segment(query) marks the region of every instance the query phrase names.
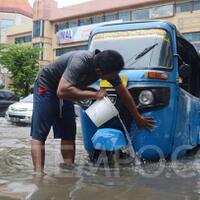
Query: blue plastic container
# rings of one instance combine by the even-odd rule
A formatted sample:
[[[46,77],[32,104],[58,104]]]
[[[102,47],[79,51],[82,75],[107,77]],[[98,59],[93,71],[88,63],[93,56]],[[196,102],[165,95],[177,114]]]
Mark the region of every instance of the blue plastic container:
[[[108,128],[104,128],[97,130],[97,131],[92,138],[92,142],[94,147],[94,149],[98,150],[111,151],[115,151],[120,149],[123,147],[127,146],[127,142],[124,135],[122,131],[116,129]]]

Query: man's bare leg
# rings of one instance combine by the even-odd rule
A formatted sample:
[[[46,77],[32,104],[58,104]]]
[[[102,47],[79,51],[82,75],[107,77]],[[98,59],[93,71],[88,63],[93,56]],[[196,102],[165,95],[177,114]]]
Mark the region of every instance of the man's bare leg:
[[[65,164],[68,165],[72,165],[74,163],[75,157],[75,141],[67,140],[61,140],[61,153]]]
[[[34,167],[34,171],[39,172],[43,172],[45,159],[45,143],[41,141],[33,139],[32,138],[31,145],[31,149],[32,159]]]

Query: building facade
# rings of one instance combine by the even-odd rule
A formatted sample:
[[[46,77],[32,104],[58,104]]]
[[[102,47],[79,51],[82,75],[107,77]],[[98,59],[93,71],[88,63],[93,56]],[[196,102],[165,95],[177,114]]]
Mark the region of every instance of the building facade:
[[[34,45],[38,45],[44,49],[40,64],[45,65],[54,60],[59,56],[68,51],[80,49],[87,49],[87,41],[89,34],[93,27],[103,23],[108,23],[120,20],[121,21],[155,20],[166,20],[175,24],[177,28],[188,40],[192,42],[198,51],[200,51],[200,0],[171,1],[159,0],[134,0],[136,1],[128,0],[95,0],[80,4],[61,8],[58,8],[55,0],[35,0],[33,11],[33,39],[32,41]]]
[[[50,62],[54,61],[59,56],[68,51],[88,48],[88,39],[90,31],[96,26],[106,23],[111,23],[121,21],[155,20],[166,20],[175,24],[177,28],[188,40],[192,42],[198,51],[200,51],[200,0],[177,0],[173,1],[159,0],[109,0],[94,0],[76,5],[59,8],[58,9],[56,0],[35,0],[33,9],[28,15],[23,12],[23,16],[29,20],[19,25],[13,26],[7,29],[5,33],[4,42],[7,43],[32,43],[33,45],[40,46],[43,50],[41,57],[41,65],[44,66]],[[26,0],[7,0],[7,2],[17,1],[24,2],[24,6],[27,3]],[[17,14],[22,16],[22,12]],[[0,7],[0,17],[1,15],[1,9]],[[1,36],[1,40],[3,40],[3,36]]]
[[[27,0],[0,0],[0,45],[3,44],[24,43],[31,44],[32,42],[32,21],[33,13],[32,15],[33,10],[32,8],[29,4]],[[0,89],[5,87],[6,89],[8,86],[10,81],[9,79],[9,75],[7,70],[1,66],[0,67]]]
[[[11,40],[10,42],[9,34],[11,34],[15,35],[15,33],[19,36],[22,32],[22,36],[27,31],[27,26],[29,23],[29,33],[31,32],[30,36],[31,34],[32,36],[32,21],[33,13],[32,15],[33,10],[27,0],[0,0],[0,44],[9,43],[13,42]],[[25,26],[26,27],[24,30],[23,26]],[[11,28],[15,27],[13,30]]]

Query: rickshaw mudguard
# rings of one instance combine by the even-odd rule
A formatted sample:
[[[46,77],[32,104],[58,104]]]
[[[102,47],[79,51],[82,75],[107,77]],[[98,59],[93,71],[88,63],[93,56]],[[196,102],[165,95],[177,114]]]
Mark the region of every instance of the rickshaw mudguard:
[[[176,130],[174,135],[174,139],[173,147],[172,152],[173,150],[172,158],[175,159],[186,154],[187,150],[193,149],[195,147],[200,144],[200,99],[193,96],[184,90],[179,88],[178,93],[177,116],[176,123]]]
[[[139,158],[144,159],[153,159],[166,158],[170,156],[172,151],[174,133],[175,129],[174,130],[176,120],[174,119],[176,115],[176,98],[177,100],[176,88],[175,84],[164,84],[164,85],[169,87],[170,89],[170,100],[168,105],[160,108],[152,108],[151,110],[140,113],[144,116],[148,117],[152,117],[156,122],[155,127],[152,132],[144,128],[139,130],[138,129],[135,122],[133,121],[131,125],[131,130],[130,132],[133,139],[133,146]]]

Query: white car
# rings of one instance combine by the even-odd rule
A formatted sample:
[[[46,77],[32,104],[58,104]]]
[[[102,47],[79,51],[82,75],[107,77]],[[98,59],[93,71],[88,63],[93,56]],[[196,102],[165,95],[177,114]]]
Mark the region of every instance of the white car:
[[[8,110],[6,112],[6,116],[5,116],[8,121],[18,124],[22,123],[27,124],[31,124],[32,119],[33,105],[33,94],[32,94],[28,96],[20,100],[20,101],[10,105],[8,108]]]
[[[28,96],[20,100],[20,101],[10,105],[7,110],[6,112],[6,116],[5,116],[8,121],[18,124],[22,123],[25,124],[31,124],[32,119],[33,105],[33,94],[32,94]],[[80,115],[80,106],[76,104],[73,106],[75,107],[75,111],[76,117],[79,117]]]

